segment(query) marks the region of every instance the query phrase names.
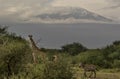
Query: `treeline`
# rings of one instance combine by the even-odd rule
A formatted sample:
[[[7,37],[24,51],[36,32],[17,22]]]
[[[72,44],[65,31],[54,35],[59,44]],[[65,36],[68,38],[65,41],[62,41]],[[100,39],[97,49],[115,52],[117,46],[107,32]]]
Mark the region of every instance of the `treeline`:
[[[81,62],[85,63],[94,64],[102,68],[120,68],[120,41],[116,41],[112,43],[112,44],[102,48],[94,49],[89,49],[81,44],[77,42],[71,43],[73,44],[68,44],[61,47],[62,48],[58,50],[56,49],[47,49],[43,48],[44,50],[42,51],[49,52],[50,54],[51,50],[53,52],[58,52],[56,53],[60,52],[59,53],[68,55],[70,55],[66,57],[70,59],[69,60],[73,65],[74,63],[74,65],[79,63]]]

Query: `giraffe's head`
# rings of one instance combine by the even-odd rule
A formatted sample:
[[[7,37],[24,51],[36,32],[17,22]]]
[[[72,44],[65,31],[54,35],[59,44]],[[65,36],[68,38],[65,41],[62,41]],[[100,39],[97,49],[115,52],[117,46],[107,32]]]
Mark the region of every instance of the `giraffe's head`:
[[[28,37],[32,38],[33,36],[32,35],[28,35]]]
[[[54,58],[57,58],[57,55],[53,55]]]

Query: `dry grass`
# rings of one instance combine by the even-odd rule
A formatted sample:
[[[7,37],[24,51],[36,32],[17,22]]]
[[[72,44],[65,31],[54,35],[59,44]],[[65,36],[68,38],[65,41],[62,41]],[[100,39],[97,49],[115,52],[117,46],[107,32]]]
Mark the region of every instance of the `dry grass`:
[[[120,79],[120,72],[108,72],[98,71],[96,75],[98,77],[94,78],[85,78],[83,75],[83,70],[79,69],[81,70],[77,70],[77,74],[76,75],[77,79]],[[109,70],[108,69],[108,71],[109,71]],[[88,72],[88,74],[89,74],[89,73]]]

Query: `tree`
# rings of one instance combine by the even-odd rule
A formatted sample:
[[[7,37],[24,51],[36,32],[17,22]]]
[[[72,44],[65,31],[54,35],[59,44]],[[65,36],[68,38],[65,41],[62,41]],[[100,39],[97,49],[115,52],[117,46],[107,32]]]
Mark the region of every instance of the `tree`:
[[[7,32],[7,28],[9,27],[0,25],[0,34],[6,34]]]
[[[82,44],[74,42],[75,43],[69,44],[62,46],[62,51],[70,54],[71,55],[78,55],[78,54],[87,50],[87,48],[82,45]]]
[[[112,43],[114,44],[112,45],[120,45],[120,41],[116,41]]]

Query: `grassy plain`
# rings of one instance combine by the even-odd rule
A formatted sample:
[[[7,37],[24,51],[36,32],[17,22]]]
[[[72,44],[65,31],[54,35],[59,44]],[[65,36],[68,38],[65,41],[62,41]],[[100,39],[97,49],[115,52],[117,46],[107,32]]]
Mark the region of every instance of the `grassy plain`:
[[[102,69],[98,71],[97,70],[96,78],[86,78],[83,76],[83,72],[85,72],[81,69],[77,69],[77,75],[76,73],[77,79],[120,79],[120,71],[116,71],[116,69]],[[89,73],[88,74],[89,76]]]

